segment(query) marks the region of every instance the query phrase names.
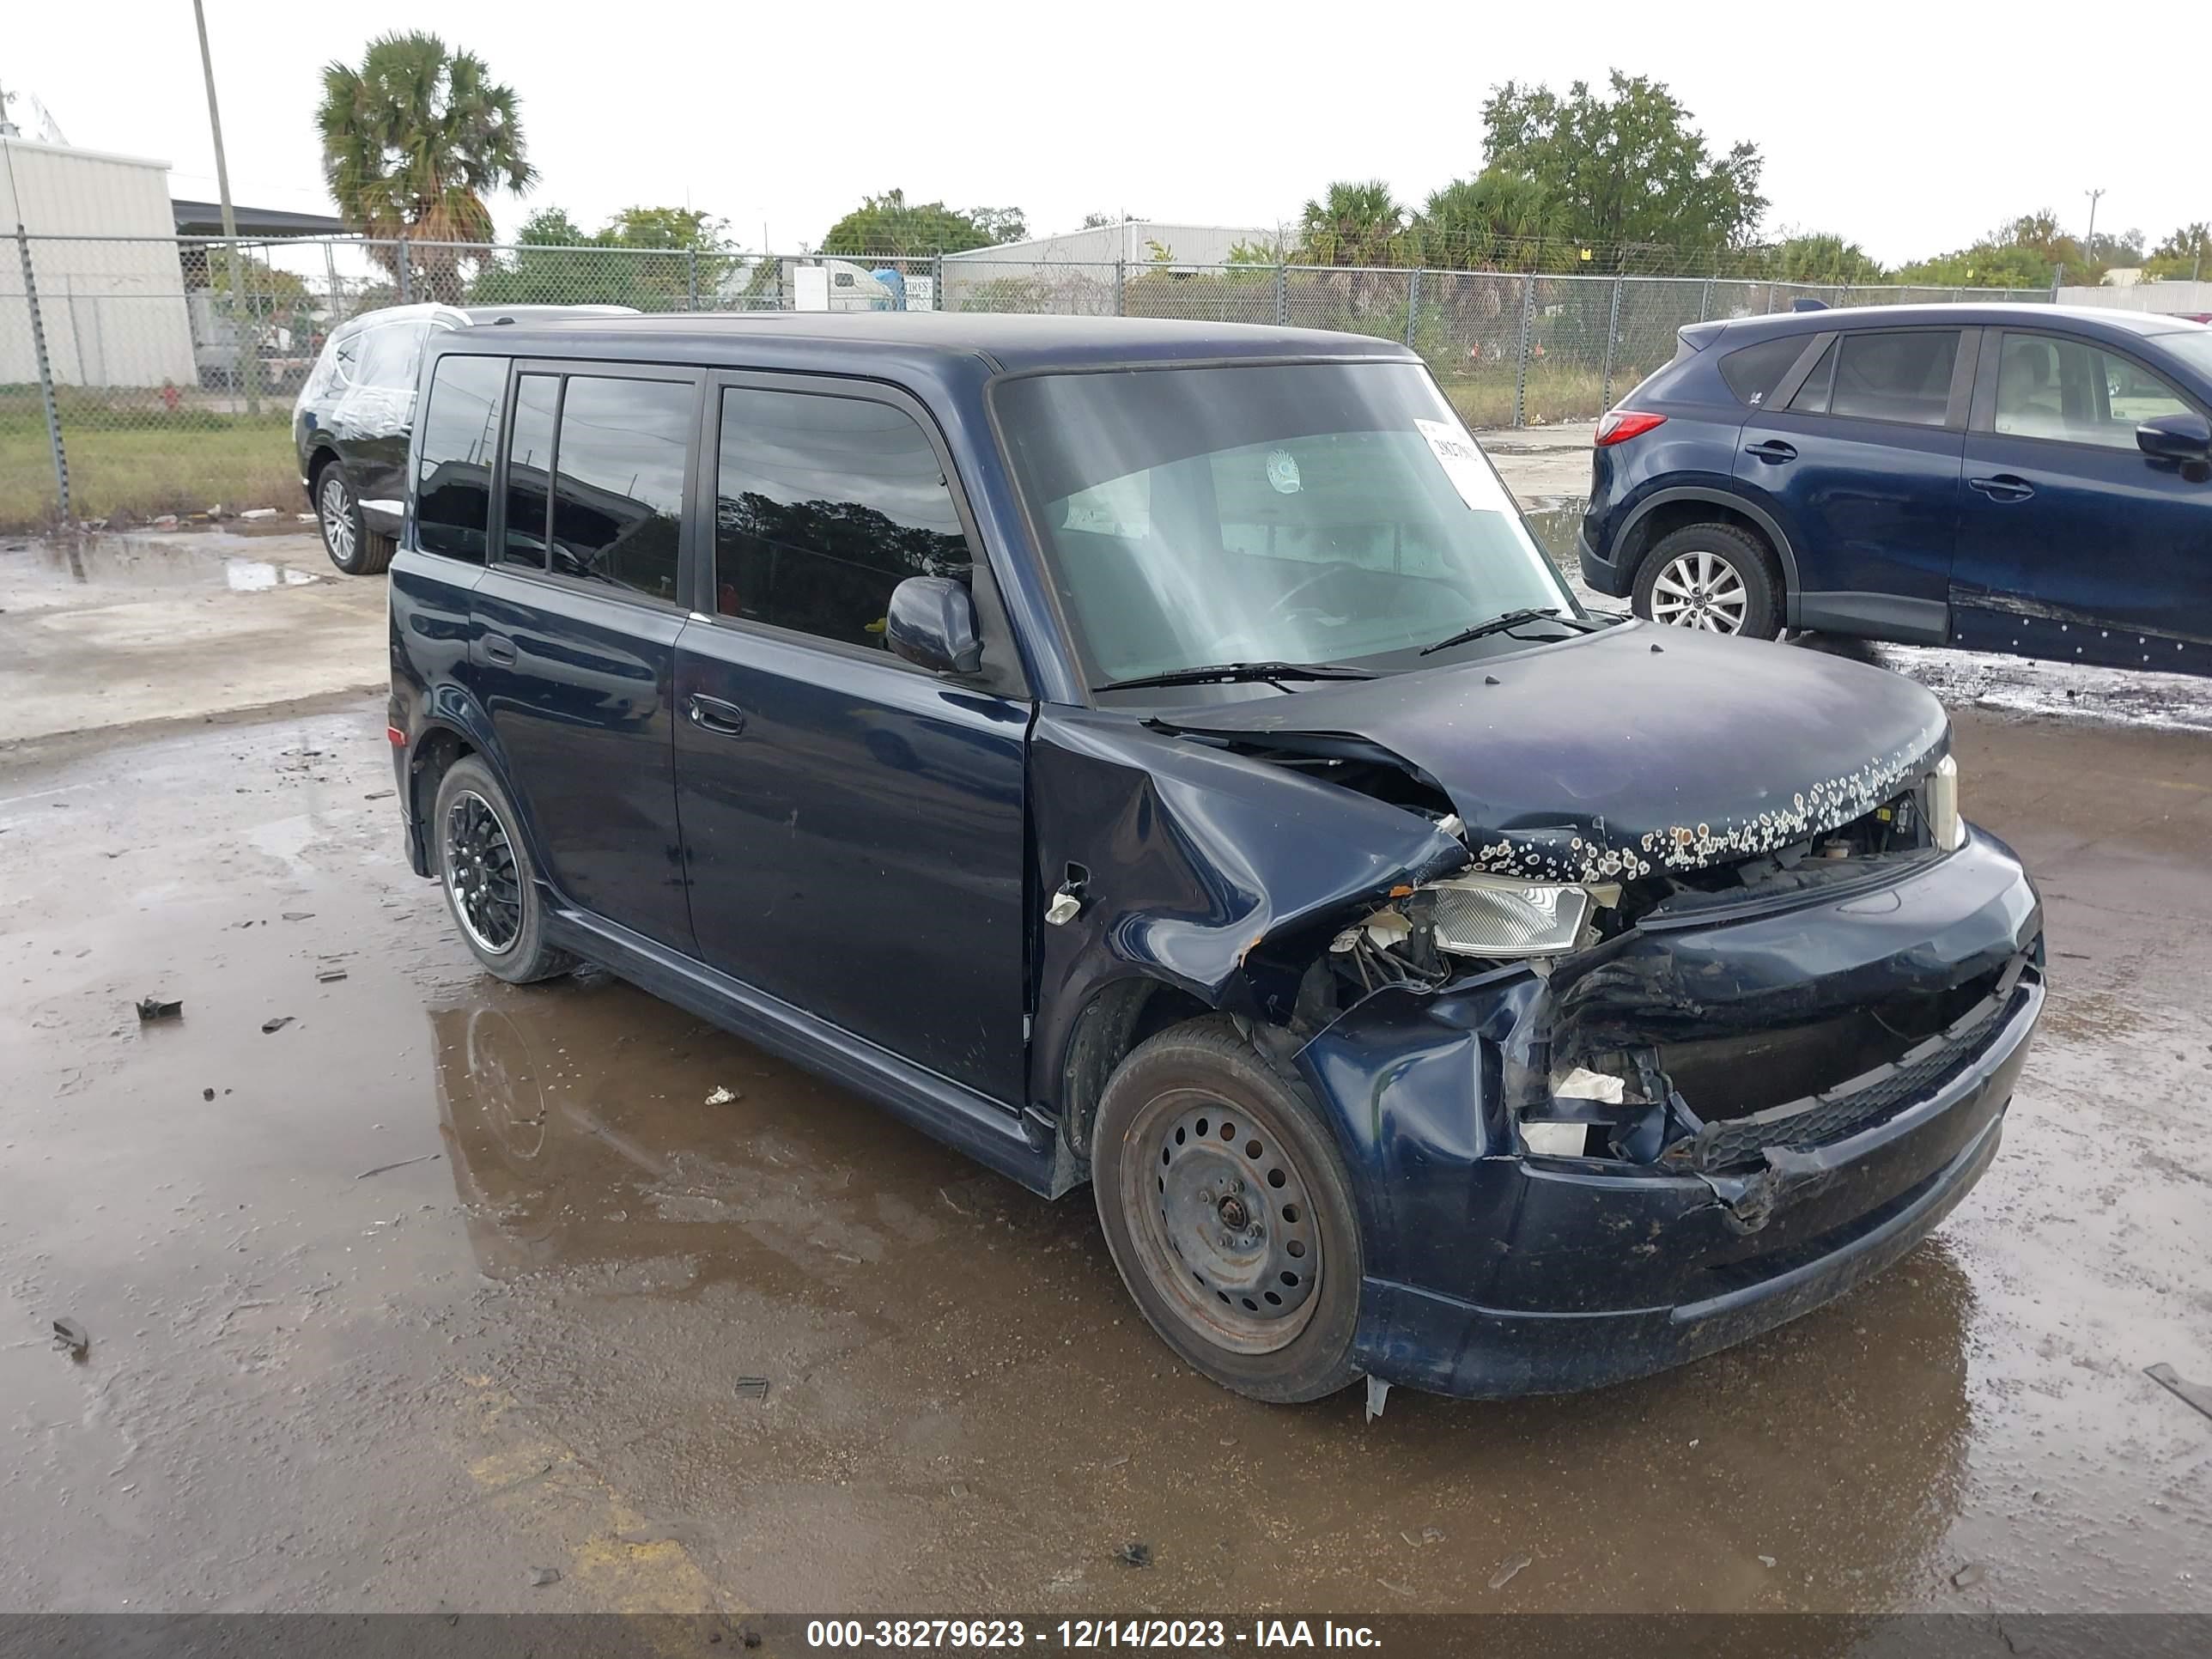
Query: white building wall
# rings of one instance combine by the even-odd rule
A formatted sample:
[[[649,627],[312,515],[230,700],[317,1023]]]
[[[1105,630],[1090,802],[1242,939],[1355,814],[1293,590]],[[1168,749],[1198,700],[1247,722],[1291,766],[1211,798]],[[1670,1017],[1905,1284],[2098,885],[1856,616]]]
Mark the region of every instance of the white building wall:
[[[2121,286],[2062,286],[2057,292],[2057,303],[2064,305],[2092,306],[2172,315],[2200,315],[2212,313],[2212,282],[2166,281]]]
[[[164,163],[9,138],[0,140],[0,233],[10,240],[0,256],[0,385],[36,382],[37,370],[20,256],[12,234],[19,223],[32,234],[30,247],[51,368],[58,384],[92,386],[191,386],[197,382],[191,328]],[[47,238],[136,237],[140,241],[44,240]]]
[[[1117,267],[1132,276],[1155,264],[1155,249],[1164,250],[1168,269],[1182,270],[1225,265],[1235,246],[1272,244],[1279,234],[1272,228],[1182,224],[1138,220],[943,256],[946,308],[962,309],[963,297],[980,293],[988,299],[987,284],[1003,282],[1048,295],[1055,310],[1112,309],[1110,297]]]

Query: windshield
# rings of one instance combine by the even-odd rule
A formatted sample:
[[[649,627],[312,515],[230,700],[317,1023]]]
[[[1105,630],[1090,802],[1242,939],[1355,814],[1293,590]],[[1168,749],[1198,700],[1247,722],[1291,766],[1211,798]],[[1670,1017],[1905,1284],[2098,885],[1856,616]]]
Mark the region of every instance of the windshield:
[[[2163,332],[2153,337],[2159,346],[2168,351],[2202,374],[2212,377],[2212,327],[2199,327]]]
[[[1420,648],[1510,611],[1543,609],[1580,614],[1569,590],[1533,540],[1496,474],[1420,364],[1383,362],[1056,374],[1009,380],[995,393],[1014,468],[1093,685],[1233,662],[1348,663],[1384,671],[1424,666]]]

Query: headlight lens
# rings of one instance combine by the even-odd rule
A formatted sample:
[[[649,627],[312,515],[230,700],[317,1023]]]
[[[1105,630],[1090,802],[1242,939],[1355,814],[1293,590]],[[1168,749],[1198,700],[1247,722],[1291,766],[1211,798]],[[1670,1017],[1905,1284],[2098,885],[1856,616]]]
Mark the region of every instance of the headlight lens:
[[[1468,875],[1425,886],[1420,891],[1431,896],[1434,941],[1438,950],[1452,954],[1489,958],[1511,958],[1564,954],[1577,948],[1594,905],[1590,890],[1577,885],[1540,884],[1497,877]]]
[[[1965,829],[1959,805],[1959,770],[1954,758],[1948,754],[1940,760],[1930,776],[1927,791],[1928,816],[1931,836],[1936,846],[1943,850],[1954,850],[1963,843]]]

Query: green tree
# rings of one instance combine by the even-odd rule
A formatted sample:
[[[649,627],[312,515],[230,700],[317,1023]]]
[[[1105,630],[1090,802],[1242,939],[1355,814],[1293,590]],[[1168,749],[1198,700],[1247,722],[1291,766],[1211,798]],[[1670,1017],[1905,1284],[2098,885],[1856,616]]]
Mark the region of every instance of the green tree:
[[[1766,255],[1765,273],[1770,280],[1808,284],[1875,283],[1887,280],[1886,270],[1857,244],[1836,234],[1796,232],[1784,238]]]
[[[972,250],[1023,239],[1026,234],[1025,219],[1018,208],[954,210],[940,201],[910,204],[901,189],[865,198],[861,205],[836,222],[824,235],[819,251],[826,255],[908,257]]]
[[[496,190],[525,192],[538,176],[526,156],[514,89],[491,81],[484,61],[471,52],[450,50],[438,35],[414,32],[387,34],[371,42],[359,67],[333,60],[322,70],[323,94],[316,115],[325,179],[342,216],[366,236],[385,241],[404,235],[423,244],[489,241],[494,225],[485,196]],[[461,292],[462,250],[432,246],[410,252],[430,297],[456,299]],[[396,273],[395,256],[380,248],[378,257]]]
[[[1755,146],[1741,142],[1716,157],[1685,107],[1660,82],[1614,71],[1609,76],[1610,96],[1595,94],[1586,82],[1574,82],[1564,97],[1541,87],[1507,81],[1483,105],[1487,167],[1531,181],[1564,234],[1598,251],[1601,267],[1621,269],[1625,249],[1668,250],[1689,258],[1746,245],[1753,238],[1768,202],[1758,191],[1764,161]]]
[[[2155,280],[2202,280],[2207,270],[2212,268],[2212,223],[2196,222],[2177,228],[2157,246],[2146,266],[2146,276]]]
[[[648,310],[684,309],[694,303],[709,306],[740,264],[739,251],[726,236],[726,221],[690,208],[634,206],[619,211],[598,232],[585,232],[563,209],[555,206],[538,210],[520,229],[514,249],[481,270],[467,289],[472,304],[618,303]],[[641,258],[629,250],[663,251],[672,258]]]
[[[1471,179],[1460,179],[1431,193],[1414,218],[1413,231],[1423,264],[1441,268],[1534,270],[1547,241],[1557,244],[1559,252],[1579,258],[1562,218],[1539,180],[1529,175],[1490,167]]]
[[[1322,198],[1307,201],[1303,210],[1298,228],[1297,260],[1312,264],[1359,267],[1382,266],[1397,263],[1406,228],[1406,213],[1384,180],[1331,182]]]

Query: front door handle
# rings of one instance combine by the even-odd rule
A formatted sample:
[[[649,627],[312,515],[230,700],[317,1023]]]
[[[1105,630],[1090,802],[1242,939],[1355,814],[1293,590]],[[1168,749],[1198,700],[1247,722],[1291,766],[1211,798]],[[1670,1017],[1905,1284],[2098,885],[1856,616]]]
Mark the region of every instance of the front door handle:
[[[685,713],[688,719],[702,730],[720,735],[738,736],[743,732],[745,723],[744,713],[738,707],[725,701],[693,693],[685,700]]]
[[[1745,453],[1767,464],[1778,464],[1794,459],[1797,453],[1793,445],[1779,440],[1770,440],[1747,447]]]
[[[483,639],[483,650],[486,659],[493,664],[507,665],[514,664],[518,659],[518,647],[512,639],[499,634],[487,634]]]
[[[2031,498],[2034,492],[2027,482],[2014,475],[2002,474],[1984,477],[1970,478],[1966,481],[1971,488],[1996,501],[2016,501]]]

